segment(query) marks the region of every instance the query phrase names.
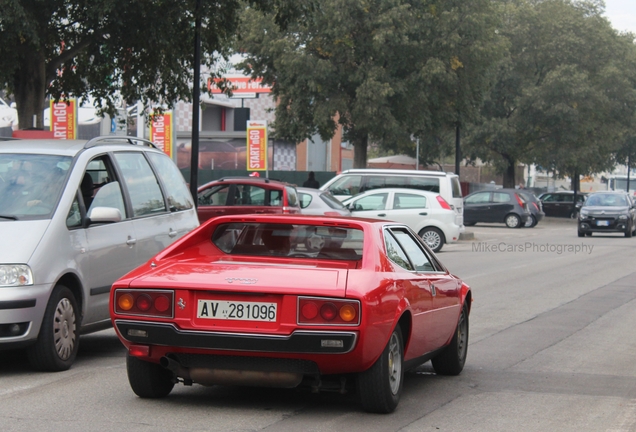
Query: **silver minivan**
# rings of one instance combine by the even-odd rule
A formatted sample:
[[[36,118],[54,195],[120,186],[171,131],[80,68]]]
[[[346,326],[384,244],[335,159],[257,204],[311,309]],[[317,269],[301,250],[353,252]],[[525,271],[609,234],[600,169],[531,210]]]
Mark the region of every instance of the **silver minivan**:
[[[323,185],[320,189],[329,191],[333,196],[342,201],[359,193],[374,189],[385,188],[408,188],[434,192],[441,195],[459,215],[463,214],[463,202],[460,182],[457,174],[437,171],[389,169],[351,169],[342,172]]]
[[[35,369],[55,371],[68,369],[76,358],[80,334],[101,330],[111,325],[108,304],[111,285],[116,279],[145,262],[165,247],[199,225],[193,199],[181,174],[172,160],[149,141],[133,137],[105,136],[86,141],[70,140],[20,140],[0,141],[0,300],[0,349],[26,348],[30,363]]]

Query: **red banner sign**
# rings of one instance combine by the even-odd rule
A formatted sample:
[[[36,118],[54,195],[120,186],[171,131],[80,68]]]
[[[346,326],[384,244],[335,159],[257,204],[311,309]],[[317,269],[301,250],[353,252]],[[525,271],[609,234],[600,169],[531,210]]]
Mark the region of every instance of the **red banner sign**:
[[[77,135],[77,108],[76,99],[69,99],[68,103],[64,101],[55,102],[51,99],[50,106],[50,129],[53,133],[54,139],[76,139]]]
[[[150,126],[150,139],[154,144],[171,158],[173,157],[172,114],[170,110],[160,115],[158,114],[152,116],[152,120]]]
[[[252,79],[248,77],[237,77],[235,78],[223,78],[231,83],[232,91],[234,93],[271,93],[271,87],[262,83],[262,79]],[[208,89],[211,93],[216,94],[222,93],[215,83],[222,81],[219,77],[214,79],[210,78],[208,81]]]
[[[247,171],[267,171],[267,121],[247,121]]]

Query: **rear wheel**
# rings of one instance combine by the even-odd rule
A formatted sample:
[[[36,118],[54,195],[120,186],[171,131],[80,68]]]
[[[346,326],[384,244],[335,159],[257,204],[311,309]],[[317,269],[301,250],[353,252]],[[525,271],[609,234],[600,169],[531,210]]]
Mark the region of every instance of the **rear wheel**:
[[[511,213],[512,214],[508,214],[505,218],[505,223],[507,227],[512,228],[517,228],[521,226],[521,219],[518,215]]]
[[[528,228],[531,228],[536,226],[538,222],[535,216],[533,215],[531,215],[524,226]]]
[[[37,341],[34,345],[28,348],[27,353],[29,362],[34,369],[45,371],[64,371],[70,368],[76,357],[79,345],[79,311],[76,300],[71,290],[62,285],[58,285],[54,289],[47,305]]]
[[[467,351],[469,332],[468,312],[465,305],[462,309],[455,333],[451,342],[442,352],[431,360],[433,368],[437,374],[444,375],[458,375],[463,369],[467,355]]]
[[[134,393],[142,398],[162,398],[168,395],[174,387],[173,373],[158,364],[144,361],[127,354],[126,362],[128,378],[131,387]]]
[[[435,252],[437,252],[441,250],[445,241],[443,233],[439,229],[432,227],[428,227],[423,229],[419,233],[419,235],[428,246]]]
[[[403,366],[403,343],[401,330],[398,325],[394,330],[387,345],[378,359],[369,369],[359,374],[357,378],[357,387],[361,400],[362,405],[365,411],[376,413],[389,413],[394,411],[398,404],[402,390],[404,373]]]

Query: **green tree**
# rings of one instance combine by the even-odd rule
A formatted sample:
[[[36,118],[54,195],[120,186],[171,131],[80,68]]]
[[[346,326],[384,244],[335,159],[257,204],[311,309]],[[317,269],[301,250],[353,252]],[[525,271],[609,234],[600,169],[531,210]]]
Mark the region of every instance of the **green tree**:
[[[42,112],[47,94],[56,100],[69,96],[82,97],[90,95],[103,104],[107,111],[114,112],[117,97],[129,101],[172,105],[176,100],[191,100],[194,42],[194,14],[198,2],[202,19],[201,39],[204,64],[211,66],[221,54],[227,53],[228,41],[233,37],[238,23],[238,14],[246,5],[238,0],[218,2],[207,0],[148,0],[144,1],[112,0],[75,1],[69,0],[0,0],[0,88],[4,88],[15,96],[21,129],[30,126],[34,114],[38,116],[38,125],[42,127]],[[295,17],[303,14],[311,2],[301,3],[290,0],[254,0],[249,3],[274,13],[277,24],[284,25]]]
[[[271,18],[247,9],[243,17],[237,49],[247,57],[242,67],[251,75],[261,77],[272,86],[272,92],[278,101],[273,129],[278,137],[299,141],[318,133],[325,139],[331,138],[339,125],[343,126],[344,138],[353,143],[355,150],[354,167],[366,167],[368,142],[375,143],[386,149],[410,148],[413,155],[415,138],[421,138],[423,143],[432,142],[456,124],[461,117],[470,118],[478,107],[488,80],[488,70],[500,53],[496,32],[497,16],[490,0],[410,0],[323,0],[307,21],[290,25],[286,32],[277,30]]]
[[[633,115],[635,107],[633,69],[629,70],[627,60],[631,58],[635,46],[624,36],[620,36],[603,16],[603,2],[588,0],[519,0],[505,3],[505,18],[502,33],[510,42],[509,53],[499,66],[496,84],[486,98],[482,110],[482,121],[471,130],[469,148],[470,156],[490,162],[504,174],[504,187],[514,187],[515,166],[520,162],[536,163],[545,169],[577,179],[579,175],[595,173],[611,167],[613,149],[620,133]]]

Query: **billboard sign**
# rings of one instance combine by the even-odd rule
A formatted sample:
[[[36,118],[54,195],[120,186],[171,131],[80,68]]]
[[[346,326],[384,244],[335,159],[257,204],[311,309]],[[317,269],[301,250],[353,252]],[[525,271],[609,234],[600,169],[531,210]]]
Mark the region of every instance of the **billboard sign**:
[[[67,101],[62,101],[56,102],[52,100],[50,102],[50,129],[55,139],[76,139],[77,135],[77,102],[74,98]]]
[[[151,119],[150,128],[150,139],[154,144],[171,158],[173,157],[173,142],[172,119],[172,111],[166,111],[161,114],[153,114]]]
[[[267,171],[267,158],[268,154],[267,147],[267,121],[262,121],[251,120],[247,122],[247,171]]]
[[[256,93],[271,93],[271,87],[263,83],[261,78],[254,79],[247,77],[225,77],[222,79],[229,81],[231,85],[234,97],[242,97],[241,95],[249,94],[255,97]],[[216,83],[223,80],[219,78],[208,78],[208,90],[213,94],[220,94],[222,93],[221,89],[217,87]]]

